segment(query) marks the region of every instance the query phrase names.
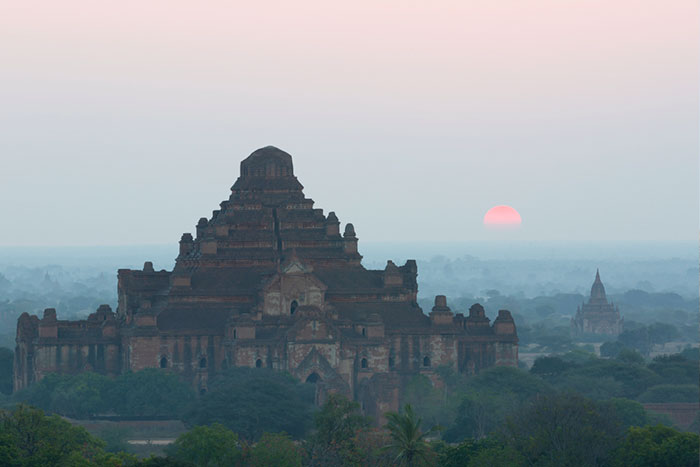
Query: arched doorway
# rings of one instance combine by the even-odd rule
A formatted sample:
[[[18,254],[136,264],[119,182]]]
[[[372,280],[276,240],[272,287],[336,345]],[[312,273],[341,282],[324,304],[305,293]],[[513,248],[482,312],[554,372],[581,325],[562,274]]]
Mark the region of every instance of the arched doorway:
[[[321,405],[322,401],[322,393],[323,381],[319,374],[313,371],[306,379],[305,382],[311,384],[315,385],[314,396],[314,404],[317,406]]]
[[[308,383],[312,383],[314,384],[320,381],[321,381],[321,377],[315,372],[313,372],[306,378],[306,382]]]

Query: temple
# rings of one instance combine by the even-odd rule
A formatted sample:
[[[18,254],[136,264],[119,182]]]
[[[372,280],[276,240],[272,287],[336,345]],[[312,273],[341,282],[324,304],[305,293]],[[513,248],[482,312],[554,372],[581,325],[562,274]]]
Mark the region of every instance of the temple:
[[[578,307],[575,317],[571,321],[572,330],[576,333],[587,333],[611,335],[619,335],[623,329],[624,319],[620,317],[619,308],[607,300],[605,289],[597,269],[595,279],[591,289],[591,293],[588,303],[584,303]]]
[[[58,321],[55,310],[45,309],[42,318],[24,313],[18,319],[15,360],[14,390],[22,389],[50,373],[99,372],[110,375],[152,367],[178,372],[202,394],[215,374],[232,366],[266,367],[289,372],[299,379],[316,385],[319,403],[329,391],[342,393],[361,402],[366,414],[377,416],[388,410],[397,410],[403,384],[419,373],[439,384],[435,368],[446,365],[469,375],[492,365],[518,366],[518,340],[514,322],[509,311],[501,309],[492,324],[479,303],[472,306],[467,315],[452,312],[444,296],[437,296],[429,315],[417,305],[417,265],[413,259],[400,266],[388,261],[383,271],[363,268],[356,231],[350,222],[341,230],[337,214],[314,208],[314,201],[306,198],[294,173],[291,155],[273,146],[257,150],[240,163],[240,176],[231,188],[231,194],[209,218],[200,218],[193,233],[183,233],[173,271],[157,270],[147,261],[142,270],[118,270],[118,304],[115,312],[105,304],[83,321]]]

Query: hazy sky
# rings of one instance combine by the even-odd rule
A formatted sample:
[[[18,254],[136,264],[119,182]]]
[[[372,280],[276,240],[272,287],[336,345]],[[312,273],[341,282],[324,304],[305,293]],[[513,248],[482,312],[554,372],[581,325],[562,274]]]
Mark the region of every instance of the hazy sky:
[[[353,222],[361,241],[466,241],[492,238],[482,225],[483,214],[495,204],[513,205],[522,215],[522,229],[503,235],[522,240],[698,240],[698,1],[631,0],[287,1],[236,2],[176,1],[23,1],[0,2],[0,245],[107,245],[175,242],[227,198],[243,158],[260,146],[275,145],[293,154],[296,174],[319,208],[336,211],[342,223]]]

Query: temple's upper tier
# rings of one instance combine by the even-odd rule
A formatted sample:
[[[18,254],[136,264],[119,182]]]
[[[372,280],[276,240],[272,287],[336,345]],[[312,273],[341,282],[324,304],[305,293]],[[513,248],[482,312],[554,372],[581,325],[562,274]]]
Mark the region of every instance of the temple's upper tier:
[[[275,177],[286,177],[293,176],[293,165],[291,155],[273,146],[266,146],[255,151],[249,156],[241,162],[241,177],[245,178],[250,177],[264,177],[268,178]]]
[[[304,188],[294,176],[292,158],[290,154],[273,146],[266,146],[255,151],[240,163],[240,176],[231,189],[237,192],[252,190],[297,191]]]

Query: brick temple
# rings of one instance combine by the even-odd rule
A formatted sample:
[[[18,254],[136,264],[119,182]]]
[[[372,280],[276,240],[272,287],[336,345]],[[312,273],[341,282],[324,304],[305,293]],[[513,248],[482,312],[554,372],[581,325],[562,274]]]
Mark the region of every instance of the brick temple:
[[[605,289],[600,277],[598,269],[592,286],[589,301],[578,307],[576,314],[571,321],[571,328],[576,333],[587,333],[609,335],[618,335],[623,331],[624,319],[620,317],[619,308],[611,302],[607,300]]]
[[[231,189],[231,194],[210,217],[198,220],[195,234],[183,233],[173,271],[157,270],[147,261],[142,270],[119,269],[117,312],[105,304],[83,321],[58,320],[54,309],[45,309],[42,318],[24,313],[18,319],[15,360],[14,390],[21,389],[51,372],[66,373],[93,371],[111,375],[153,367],[178,372],[202,394],[216,373],[232,366],[266,367],[289,372],[302,381],[316,384],[319,402],[330,391],[342,393],[361,402],[367,414],[377,416],[388,410],[397,410],[403,384],[417,374],[424,374],[438,384],[435,369],[444,364],[469,375],[494,365],[518,366],[518,338],[510,312],[502,309],[492,324],[479,303],[472,306],[466,315],[452,312],[443,296],[436,296],[434,308],[426,315],[417,303],[417,265],[413,259],[400,266],[388,261],[383,271],[363,268],[356,231],[349,222],[342,230],[336,213],[314,208],[314,201],[306,197],[294,173],[291,155],[272,146],[257,150],[240,163],[240,175]]]

